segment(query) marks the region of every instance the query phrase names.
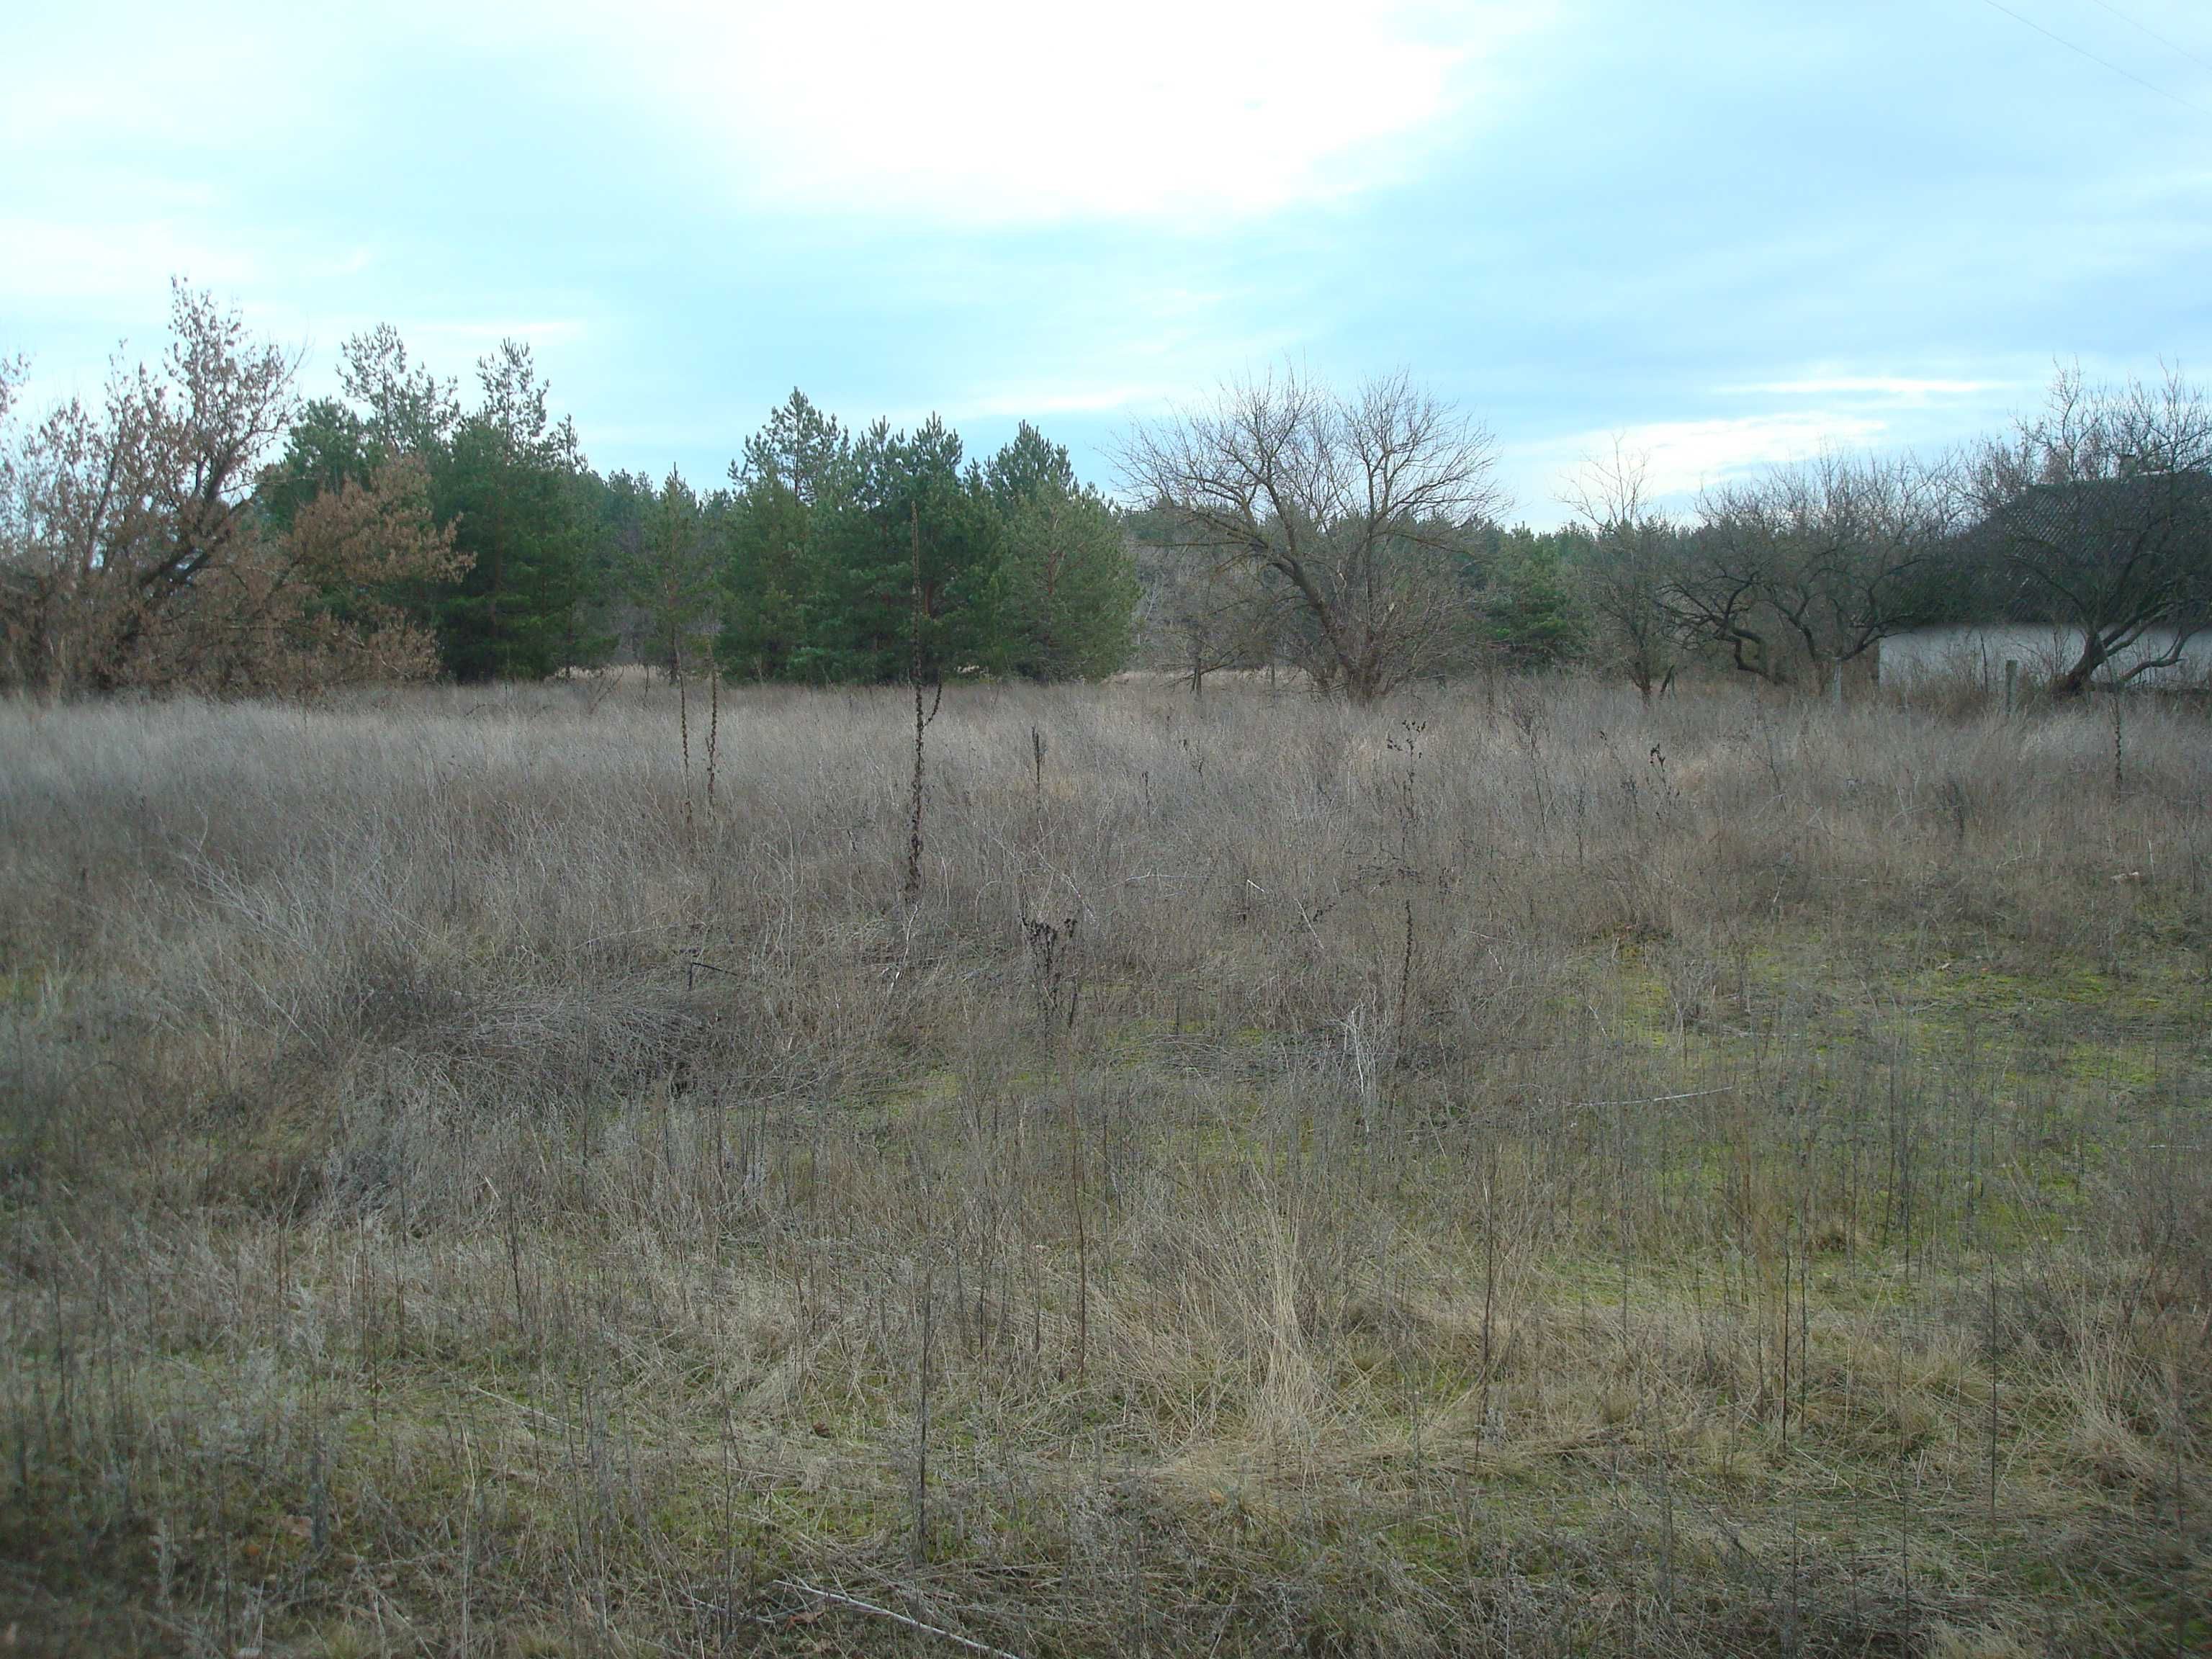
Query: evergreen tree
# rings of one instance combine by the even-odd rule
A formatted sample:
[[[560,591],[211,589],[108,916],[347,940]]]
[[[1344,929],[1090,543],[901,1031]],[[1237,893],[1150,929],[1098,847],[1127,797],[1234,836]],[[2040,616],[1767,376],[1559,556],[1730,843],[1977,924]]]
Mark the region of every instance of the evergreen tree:
[[[1100,678],[1121,668],[1130,653],[1138,591],[1134,558],[1110,505],[1094,490],[1078,483],[1066,447],[1050,443],[1025,422],[985,468],[984,480],[1002,527],[1002,556],[995,611],[1003,622],[994,656],[1003,670],[1039,679]]]
[[[321,492],[373,482],[401,458],[428,477],[437,522],[451,533],[458,575],[410,574],[406,589],[362,596],[435,628],[447,671],[465,679],[539,676],[605,658],[619,635],[629,653],[677,669],[712,653],[732,674],[824,683],[893,682],[911,673],[917,632],[926,676],[981,672],[1050,679],[1103,676],[1120,667],[1130,651],[1139,592],[1133,551],[1114,507],[1077,479],[1067,453],[1027,424],[985,465],[966,460],[959,436],[937,417],[907,433],[880,422],[857,437],[795,390],[744,445],[727,491],[704,498],[673,471],[659,483],[623,471],[603,479],[586,465],[569,421],[555,418],[527,347],[509,340],[479,364],[479,404],[464,412],[451,386],[410,362],[404,343],[387,325],[348,341],[342,376],[349,398],[306,405],[263,486],[263,510],[282,527]]]
[[[660,659],[672,679],[699,665],[714,601],[714,570],[709,557],[705,512],[698,495],[673,468],[643,513],[639,556],[631,568],[630,591],[645,614],[644,646],[650,659]]]
[[[1585,647],[1590,623],[1580,603],[1559,534],[1537,534],[1524,526],[1498,535],[1486,563],[1486,579],[1480,599],[1485,631],[1492,646],[1520,668],[1557,667],[1574,660]]]
[[[262,476],[257,493],[261,505],[277,527],[289,530],[301,508],[321,492],[339,489],[348,482],[368,486],[378,471],[379,452],[366,419],[343,402],[323,398],[304,404],[291,427],[283,455]]]
[[[917,632],[923,677],[936,678],[988,664],[996,653],[995,589],[1001,538],[1000,523],[979,468],[962,469],[961,440],[933,416],[916,432],[895,434],[880,420],[850,447],[850,492],[828,515],[814,539],[821,556],[805,612],[805,643],[793,657],[793,671],[800,678],[882,683],[903,678],[910,671]]]
[[[649,475],[620,470],[605,477],[587,472],[586,490],[592,500],[586,576],[586,587],[597,599],[601,629],[611,638],[614,658],[624,661],[649,660],[655,648],[650,619],[637,594],[637,573],[644,564],[646,523],[659,492]]]
[[[409,364],[406,347],[387,323],[345,341],[338,374],[348,400],[321,398],[303,404],[291,428],[283,456],[263,475],[256,495],[275,527],[287,533],[317,498],[355,486],[373,494],[384,489],[383,474],[397,462],[406,460],[415,476],[392,488],[405,495],[424,491],[426,506],[435,507],[436,482],[448,467],[453,426],[458,416],[452,385]],[[449,588],[466,559],[402,562],[386,580],[369,590],[330,591],[322,602],[331,617],[345,621],[366,606],[374,614],[397,617],[426,635],[434,634]]]
[[[619,533],[621,514],[606,485],[586,466],[569,422],[553,419],[527,346],[508,340],[479,363],[480,407],[464,415],[453,384],[410,362],[404,340],[386,324],[346,341],[339,374],[347,398],[307,404],[292,426],[285,454],[261,481],[260,506],[279,528],[286,528],[316,496],[351,484],[368,489],[401,459],[427,476],[433,509],[459,556],[433,577],[423,564],[370,599],[435,629],[445,668],[460,678],[537,677],[606,655],[627,574]]]
[[[347,397],[359,411],[369,447],[382,456],[417,455],[428,459],[447,450],[461,417],[453,380],[440,380],[427,369],[411,365],[405,343],[392,324],[384,323],[346,339],[341,351],[340,381]]]
[[[807,640],[808,600],[823,581],[828,528],[845,506],[852,482],[852,441],[846,429],[796,390],[744,445],[743,458],[728,469],[734,491],[723,516],[726,592],[724,624],[717,642],[717,653],[727,672],[764,679],[790,677]]]
[[[635,592],[635,572],[644,554],[646,516],[660,491],[646,473],[599,473],[587,466],[576,478],[585,540],[579,580],[582,595],[577,608],[582,635],[616,661],[644,661],[653,653],[647,623]]]
[[[439,515],[454,525],[456,546],[474,559],[467,574],[441,607],[441,632],[447,667],[459,678],[536,678],[604,657],[609,642],[589,613],[586,569],[592,529],[588,477],[569,421],[553,421],[527,345],[507,340],[478,365],[483,403],[459,422],[436,481]]]

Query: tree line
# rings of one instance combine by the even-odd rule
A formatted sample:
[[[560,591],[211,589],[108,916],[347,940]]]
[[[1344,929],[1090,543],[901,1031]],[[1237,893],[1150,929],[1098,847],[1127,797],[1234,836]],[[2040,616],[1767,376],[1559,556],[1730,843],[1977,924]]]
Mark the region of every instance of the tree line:
[[[118,369],[96,406],[72,400],[20,434],[7,421],[23,367],[1,363],[0,684],[48,692],[146,688],[246,695],[442,674],[465,680],[536,677],[619,660],[769,681],[861,684],[958,676],[1097,678],[1136,660],[1203,683],[1218,670],[1284,666],[1357,702],[1486,665],[1588,667],[1626,677],[1648,698],[1690,668],[1817,689],[1869,671],[1883,638],[1942,622],[2047,622],[2076,641],[2054,685],[2062,695],[2171,665],[2212,618],[2212,410],[2184,379],[2100,387],[2068,371],[2015,428],[1939,458],[1829,454],[1720,482],[1680,514],[1654,507],[1637,458],[1618,451],[1586,468],[1560,530],[1504,526],[1492,434],[1401,373],[1340,392],[1292,370],[1258,376],[1125,437],[1120,504],[1077,478],[1066,451],[1026,424],[994,455],[972,459],[943,421],[852,429],[795,391],[749,439],[715,486],[592,468],[525,346],[509,341],[480,362],[471,397],[416,363],[388,325],[344,343],[337,398],[300,398],[296,359],[248,337],[238,317],[178,285],[168,351],[157,365]]]
[[[1398,374],[1339,395],[1291,371],[1230,386],[1212,404],[1134,431],[1121,456],[1126,476],[1148,506],[1134,517],[1149,544],[1146,634],[1158,666],[1178,668],[1198,687],[1215,670],[1285,663],[1358,700],[1413,679],[1503,661],[1527,667],[1583,664],[1626,678],[1648,698],[1689,668],[1817,690],[1872,671],[1881,641],[1923,625],[2010,622],[2050,623],[2073,642],[2051,687],[2061,696],[2172,666],[2212,621],[2212,408],[2182,377],[2101,387],[2068,370],[2014,429],[1938,457],[1825,454],[1707,487],[1687,513],[1662,513],[1648,498],[1643,461],[1620,450],[1587,465],[1573,494],[1573,520],[1556,532],[1502,529],[1493,515],[1494,447],[1488,434]]]
[[[383,325],[344,343],[337,398],[301,398],[295,358],[249,337],[240,318],[180,284],[173,290],[171,342],[158,364],[118,368],[96,404],[73,398],[0,447],[0,684],[49,692],[155,689],[241,696],[444,674],[462,680],[533,678],[620,659],[767,679],[853,683],[965,673],[1068,679],[1113,672],[1127,657],[1136,603],[1135,562],[1113,505],[1077,479],[1066,452],[1027,424],[995,455],[969,459],[957,433],[934,417],[909,433],[881,422],[854,432],[795,392],[748,441],[718,487],[592,468],[524,344],[507,341],[478,364],[473,396],[414,362],[397,330]],[[0,366],[0,420],[23,384],[21,362]]]

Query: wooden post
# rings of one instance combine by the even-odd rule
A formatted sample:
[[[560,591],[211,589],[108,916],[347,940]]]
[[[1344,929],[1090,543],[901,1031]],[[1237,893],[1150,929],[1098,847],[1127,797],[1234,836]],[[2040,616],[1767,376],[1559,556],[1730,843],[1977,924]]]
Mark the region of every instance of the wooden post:
[[[2017,659],[2007,659],[2004,665],[2005,696],[2005,710],[2008,716],[2014,713],[2016,706],[2019,665]]]

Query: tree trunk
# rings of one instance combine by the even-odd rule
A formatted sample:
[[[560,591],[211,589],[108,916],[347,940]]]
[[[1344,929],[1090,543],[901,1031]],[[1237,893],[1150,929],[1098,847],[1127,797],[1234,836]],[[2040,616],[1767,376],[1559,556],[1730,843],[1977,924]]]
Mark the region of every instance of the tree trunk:
[[[2054,696],[2074,697],[2082,695],[2088,688],[2097,670],[2107,660],[2108,652],[2100,629],[2086,629],[2082,648],[2074,665],[2054,682],[2051,688]]]

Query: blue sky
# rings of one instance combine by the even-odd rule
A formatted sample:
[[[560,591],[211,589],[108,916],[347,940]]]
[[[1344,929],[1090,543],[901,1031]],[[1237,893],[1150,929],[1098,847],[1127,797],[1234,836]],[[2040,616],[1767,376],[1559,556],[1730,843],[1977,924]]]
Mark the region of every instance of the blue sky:
[[[717,481],[744,436],[795,385],[851,421],[942,413],[981,451],[1030,417],[1107,486],[1118,431],[1286,356],[1340,382],[1404,365],[1493,430],[1515,516],[1549,524],[1579,460],[1621,436],[1677,501],[1705,481],[1824,446],[1938,446],[1991,428],[2035,401],[2058,359],[2100,375],[2212,371],[2212,13],[2200,0],[1601,0],[1390,6],[1135,0],[1115,6],[714,3],[175,7],[81,1],[9,8],[0,27],[11,95],[0,107],[0,352],[32,357],[31,404],[96,388],[115,343],[155,351],[173,271],[239,304],[261,331],[307,351],[305,385],[326,390],[343,337],[388,319],[439,372],[462,375],[504,333],[528,339],[595,463]]]

